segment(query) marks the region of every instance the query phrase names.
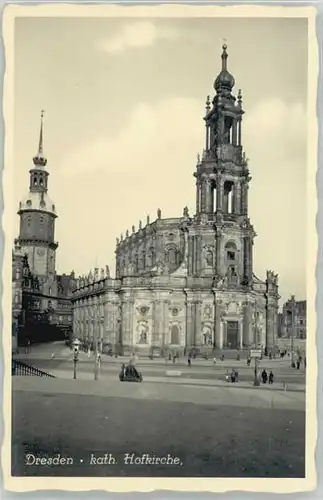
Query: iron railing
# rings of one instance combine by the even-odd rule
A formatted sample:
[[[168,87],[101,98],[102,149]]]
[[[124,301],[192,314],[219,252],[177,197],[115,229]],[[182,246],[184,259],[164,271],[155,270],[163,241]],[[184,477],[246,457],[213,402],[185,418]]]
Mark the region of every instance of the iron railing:
[[[17,360],[12,360],[12,376],[35,376],[46,377],[55,378],[55,376],[41,370]]]

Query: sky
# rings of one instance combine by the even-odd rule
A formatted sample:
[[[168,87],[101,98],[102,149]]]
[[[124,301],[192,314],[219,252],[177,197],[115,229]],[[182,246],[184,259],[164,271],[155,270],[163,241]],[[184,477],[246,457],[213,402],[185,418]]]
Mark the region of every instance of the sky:
[[[57,272],[87,274],[91,268],[108,265],[114,273],[116,237],[149,216],[154,221],[159,207],[163,217],[180,217],[186,204],[193,215],[195,207],[195,181],[193,177],[197,155],[204,148],[204,117],[206,94],[214,95],[213,83],[221,67],[221,47],[225,39],[228,46],[228,68],[236,80],[235,91],[242,89],[245,113],[242,136],[252,178],[249,191],[249,216],[257,234],[254,246],[254,273],[263,280],[267,268],[279,273],[281,304],[293,293],[297,299],[306,299],[306,146],[307,66],[307,20],[294,18],[173,18],[17,18],[15,27],[14,200],[13,213],[17,212],[19,201],[28,191],[32,157],[37,151],[41,109],[45,109],[44,126],[44,151],[48,159],[49,193],[55,204],[59,216],[56,222]],[[20,220],[16,215],[16,235]]]

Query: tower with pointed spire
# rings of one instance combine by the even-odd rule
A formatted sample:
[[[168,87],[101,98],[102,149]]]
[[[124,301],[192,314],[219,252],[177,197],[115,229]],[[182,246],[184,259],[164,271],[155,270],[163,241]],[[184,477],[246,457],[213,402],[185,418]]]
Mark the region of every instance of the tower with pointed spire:
[[[242,144],[242,119],[244,112],[242,108],[242,92],[238,91],[237,98],[232,94],[236,79],[228,72],[227,58],[228,60],[227,45],[222,46],[222,68],[214,83],[215,95],[211,103],[209,95],[206,104],[206,113],[204,118],[206,129],[205,148],[202,157],[198,163],[194,175],[196,179],[196,211],[195,222],[199,226],[213,227],[216,234],[215,238],[216,244],[215,254],[216,258],[211,266],[203,266],[203,257],[199,252],[194,268],[203,274],[214,275],[218,278],[227,278],[238,287],[245,286],[250,287],[252,283],[252,247],[255,234],[248,217],[248,190],[250,179],[248,167]]]
[[[98,332],[101,343],[116,352],[127,353],[138,351],[142,355],[152,354],[155,349],[162,353],[191,352],[219,353],[224,349],[238,350],[263,349],[265,353],[274,352],[277,332],[278,288],[278,275],[268,270],[264,281],[253,273],[253,242],[256,235],[248,215],[248,189],[251,178],[242,142],[242,120],[244,115],[241,90],[234,96],[235,79],[228,69],[227,45],[222,45],[222,68],[214,83],[214,98],[207,97],[204,120],[206,129],[203,155],[198,155],[195,175],[196,183],[196,212],[190,216],[188,207],[184,207],[181,217],[163,218],[161,209],[157,209],[157,218],[145,226],[140,223],[137,232],[134,226],[130,235],[128,230],[117,239],[116,258],[116,279],[107,278],[101,288],[105,314],[101,319],[107,323]],[[81,279],[73,294],[76,335],[88,343],[92,335],[87,323],[93,309],[93,285]],[[97,316],[101,315],[101,303],[96,302]]]
[[[28,260],[31,272],[44,280],[50,276],[54,276],[55,272],[57,243],[54,238],[55,234],[55,220],[57,216],[55,206],[48,194],[48,182],[49,174],[46,168],[47,162],[43,149],[43,125],[44,111],[41,111],[41,119],[38,149],[37,153],[33,158],[33,166],[30,170],[30,181],[28,194],[23,198],[19,204],[18,214],[20,217],[20,225],[19,236],[16,241],[24,253],[28,255]]]

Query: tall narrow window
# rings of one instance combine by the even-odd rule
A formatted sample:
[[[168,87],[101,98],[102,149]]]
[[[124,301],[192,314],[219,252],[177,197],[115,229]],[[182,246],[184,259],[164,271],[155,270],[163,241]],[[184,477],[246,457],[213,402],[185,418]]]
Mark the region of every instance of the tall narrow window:
[[[217,208],[217,197],[218,191],[216,187],[216,185],[213,189],[213,212],[216,212]]]
[[[232,186],[230,190],[228,193],[228,212],[230,215],[233,211],[233,193]]]

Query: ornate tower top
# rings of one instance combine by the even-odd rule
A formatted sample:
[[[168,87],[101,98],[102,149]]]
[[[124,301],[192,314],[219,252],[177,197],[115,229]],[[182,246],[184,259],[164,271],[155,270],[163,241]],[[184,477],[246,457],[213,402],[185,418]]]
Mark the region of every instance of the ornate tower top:
[[[36,155],[33,159],[33,162],[36,168],[38,168],[45,167],[47,163],[47,159],[44,157],[43,150],[43,122],[44,110],[42,110],[41,113],[41,118],[40,131],[39,142],[38,151]]]
[[[233,76],[228,72],[227,67],[227,58],[228,60],[227,45],[223,44],[222,48],[223,50],[221,58],[222,58],[222,69],[220,73],[216,79],[214,83],[214,89],[219,93],[224,91],[225,92],[231,92],[235,84],[235,80]]]
[[[22,211],[38,210],[50,213],[56,217],[56,209],[54,204],[49,197],[47,193],[48,191],[48,180],[49,174],[46,169],[47,159],[44,154],[43,147],[43,122],[44,112],[42,109],[41,114],[41,118],[39,138],[38,149],[37,153],[33,158],[33,166],[30,170],[30,179],[29,192],[20,203],[19,208],[19,214]]]

